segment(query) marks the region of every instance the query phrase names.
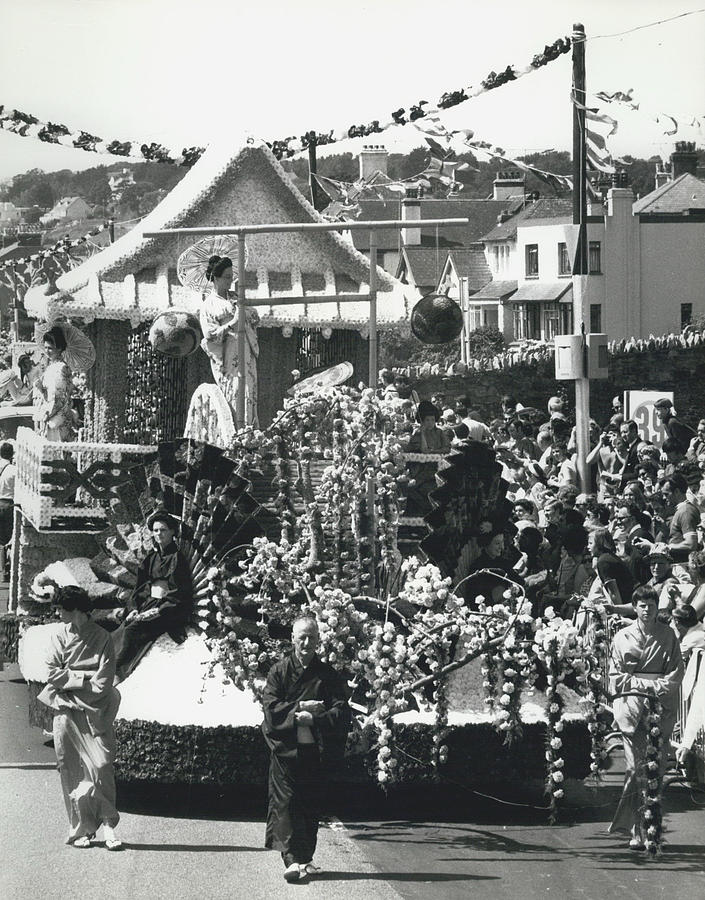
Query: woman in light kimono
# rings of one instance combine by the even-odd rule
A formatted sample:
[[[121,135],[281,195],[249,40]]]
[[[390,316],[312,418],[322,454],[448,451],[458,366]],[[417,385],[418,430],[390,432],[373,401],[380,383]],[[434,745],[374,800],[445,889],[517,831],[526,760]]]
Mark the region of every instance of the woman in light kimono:
[[[66,842],[78,848],[87,848],[102,824],[106,849],[119,850],[123,846],[113,831],[120,820],[116,805],[114,770],[115,743],[114,723],[121,697],[114,687],[115,659],[111,637],[107,632],[89,619],[90,600],[83,588],[68,586],[61,589],[59,596],[62,623],[55,631],[46,663],[49,671],[48,682],[37,698],[54,711],[53,734],[64,799],[69,820],[69,833]]]
[[[613,705],[615,723],[623,737],[626,770],[622,794],[613,820],[609,828],[610,832],[628,832],[632,835],[629,845],[634,850],[644,850],[641,816],[643,801],[643,789],[646,783],[647,709],[646,698],[638,696],[618,696],[624,694],[654,691],[661,704],[662,770],[678,710],[678,690],[683,677],[683,665],[677,636],[670,627],[657,620],[658,596],[652,587],[642,586],[635,590],[632,599],[637,615],[636,621],[616,634],[612,645],[610,665],[610,692],[616,696]]]
[[[238,347],[238,314],[236,305],[228,296],[233,280],[232,260],[228,257],[211,256],[207,270],[207,278],[213,285],[211,292],[204,298],[199,315],[201,327],[204,335],[202,346],[209,357],[214,378],[236,416],[239,376]],[[257,359],[259,351],[256,329],[258,317],[255,311],[248,309],[246,313],[245,368],[245,423],[235,421],[238,426],[257,425]]]
[[[63,331],[58,325],[46,332],[43,338],[44,352],[48,362],[47,366],[34,383],[34,418],[37,431],[49,440],[56,441],[68,441],[72,439],[75,431],[76,418],[73,413],[71,401],[73,390],[71,371],[63,360],[62,355],[66,348],[66,341]]]

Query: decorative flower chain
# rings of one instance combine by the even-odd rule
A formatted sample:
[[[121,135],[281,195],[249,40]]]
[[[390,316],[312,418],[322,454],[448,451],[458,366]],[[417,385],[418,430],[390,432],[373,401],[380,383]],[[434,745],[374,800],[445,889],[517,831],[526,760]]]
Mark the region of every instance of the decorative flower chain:
[[[661,722],[662,711],[660,702],[654,693],[649,693],[645,706],[647,733],[646,758],[645,766],[643,795],[643,811],[645,848],[650,857],[655,857],[661,852],[663,828],[663,820],[661,800],[662,784],[661,764],[663,741]]]

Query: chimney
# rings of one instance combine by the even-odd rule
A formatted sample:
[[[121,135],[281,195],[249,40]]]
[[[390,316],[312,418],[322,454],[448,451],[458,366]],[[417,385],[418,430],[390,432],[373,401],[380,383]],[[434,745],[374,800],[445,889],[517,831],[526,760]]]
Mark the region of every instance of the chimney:
[[[421,218],[421,202],[418,196],[418,190],[413,188],[407,188],[406,195],[401,204],[401,218],[403,221],[416,222],[420,222]],[[421,246],[421,228],[410,228],[401,230],[402,240],[405,246]]]
[[[629,183],[629,178],[627,172],[623,171],[619,171],[611,175],[612,186],[607,194],[607,216],[612,217],[615,221],[619,219],[623,221],[631,218],[634,199],[633,191]]]
[[[655,175],[655,189],[659,188],[670,181],[672,176],[671,166],[670,163],[663,163],[663,161],[656,162]]]
[[[525,176],[517,170],[498,171],[493,183],[493,200],[505,200],[518,197],[523,198],[525,187]]]
[[[377,172],[380,172],[386,176],[388,171],[388,152],[383,145],[364,145],[359,155],[359,178],[366,180]]]
[[[696,151],[694,142],[684,141],[679,141],[675,143],[675,150],[671,155],[671,165],[673,181],[687,172],[695,176],[698,162],[698,156]]]

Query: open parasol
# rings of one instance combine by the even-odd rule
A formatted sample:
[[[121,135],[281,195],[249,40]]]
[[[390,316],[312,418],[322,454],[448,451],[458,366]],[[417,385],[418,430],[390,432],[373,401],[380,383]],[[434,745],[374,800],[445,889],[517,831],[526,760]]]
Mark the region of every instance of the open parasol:
[[[93,344],[86,334],[76,327],[68,323],[61,322],[38,325],[35,330],[37,342],[41,344],[45,333],[53,327],[57,327],[62,330],[66,343],[66,348],[63,353],[62,358],[71,371],[75,373],[88,371],[94,364],[96,360],[96,352]]]
[[[206,278],[206,272],[210,256],[217,255],[223,257],[229,257],[233,263],[234,280],[238,281],[238,239],[231,235],[212,235],[200,240],[180,255],[177,264],[177,274],[179,279],[184,286],[200,293],[209,292],[210,285]]]
[[[349,362],[342,362],[298,381],[287,390],[287,395],[294,396],[315,393],[342,384],[350,378],[354,372],[353,365]]]

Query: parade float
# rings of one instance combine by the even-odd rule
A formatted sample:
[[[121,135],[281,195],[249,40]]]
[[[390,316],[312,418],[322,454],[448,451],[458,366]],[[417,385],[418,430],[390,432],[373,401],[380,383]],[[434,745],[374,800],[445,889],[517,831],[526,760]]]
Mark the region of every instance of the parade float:
[[[291,622],[303,609],[321,622],[321,656],[348,674],[357,723],[339,778],[386,786],[444,780],[462,782],[547,778],[549,808],[560,802],[563,777],[582,777],[601,768],[600,688],[603,662],[594,644],[561,619],[535,620],[519,586],[496,578],[482,597],[470,577],[483,531],[512,535],[503,469],[489,446],[466,441],[446,457],[404,452],[414,419],[410,403],[381,401],[373,388],[303,380],[284,397],[293,380],[326,363],[348,362],[347,377],[356,386],[368,349],[364,340],[387,322],[407,321],[412,307],[401,287],[334,234],[297,231],[248,235],[247,257],[238,245],[241,296],[259,306],[259,419],[267,427],[234,427],[201,353],[194,350],[199,295],[181,283],[176,263],[198,245],[178,230],[236,222],[318,224],[320,220],[265,148],[248,147],[234,157],[209,151],[137,231],[126,236],[52,285],[28,291],[26,308],[37,319],[81,324],[96,346],[97,365],[88,373],[84,432],[80,442],[53,442],[25,428],[18,431],[16,528],[13,554],[12,599],[21,631],[20,664],[34,698],[43,679],[42,648],[56,584],[81,583],[100,609],[122,607],[150,541],[145,522],[154,509],[167,509],[182,522],[181,545],[192,570],[195,606],[191,629],[181,645],[164,634],[120,687],[123,700],[117,723],[119,776],[126,781],[217,785],[265,783],[266,765],[258,699],[268,667],[288,649]],[[326,357],[319,349],[337,333],[356,337],[335,347]],[[39,725],[43,715],[33,701],[30,714]],[[371,327],[372,281],[377,302]]]

